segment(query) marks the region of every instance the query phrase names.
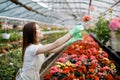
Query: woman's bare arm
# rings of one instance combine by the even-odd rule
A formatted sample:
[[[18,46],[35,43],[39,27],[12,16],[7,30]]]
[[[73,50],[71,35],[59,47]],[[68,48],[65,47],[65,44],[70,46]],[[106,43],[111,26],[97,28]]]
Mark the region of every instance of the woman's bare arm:
[[[54,42],[49,44],[44,45],[38,49],[36,54],[39,54],[43,53],[48,52],[60,46],[70,39],[72,37],[70,33],[68,33],[62,37],[58,39]]]
[[[66,46],[66,44],[65,44],[61,45],[61,46],[54,49],[48,52],[51,53],[57,53],[64,49]]]

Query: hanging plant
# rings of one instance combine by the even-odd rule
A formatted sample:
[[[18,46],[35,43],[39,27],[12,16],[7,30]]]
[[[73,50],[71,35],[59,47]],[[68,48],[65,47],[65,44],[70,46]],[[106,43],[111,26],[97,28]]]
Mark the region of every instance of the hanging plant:
[[[111,30],[107,27],[109,27],[109,21],[102,16],[101,15],[98,19],[97,24],[96,22],[95,32],[96,36],[100,41],[103,45],[107,45],[106,44],[110,39],[110,34]]]
[[[2,31],[1,29],[2,35],[2,39],[9,39],[10,37],[10,35],[11,29],[8,28],[10,27],[6,25],[2,25]]]
[[[83,22],[87,22],[91,20],[93,18],[89,15],[85,15],[82,19]]]

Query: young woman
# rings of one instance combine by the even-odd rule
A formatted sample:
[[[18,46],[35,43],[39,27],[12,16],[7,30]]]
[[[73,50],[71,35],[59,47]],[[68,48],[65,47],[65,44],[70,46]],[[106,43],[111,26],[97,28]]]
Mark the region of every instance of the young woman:
[[[69,44],[79,39],[75,39],[69,40],[71,37],[80,32],[80,30],[78,26],[75,27],[62,37],[58,39],[54,42],[49,44],[43,45],[39,42],[39,39],[43,37],[43,33],[42,35],[41,30],[38,24],[34,22],[30,22],[32,23],[25,24],[25,26],[23,28],[23,63],[22,72],[20,74],[20,78],[16,79],[19,80],[40,80],[39,72],[42,65],[45,59],[44,53],[47,52],[56,53],[61,50],[67,45],[65,44]]]

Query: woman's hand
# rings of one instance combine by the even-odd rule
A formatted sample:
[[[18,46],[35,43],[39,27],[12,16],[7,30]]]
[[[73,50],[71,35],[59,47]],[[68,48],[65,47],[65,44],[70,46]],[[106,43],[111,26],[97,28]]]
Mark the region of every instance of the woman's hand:
[[[80,32],[73,35],[75,36],[73,37],[69,40],[66,42],[66,46],[67,46],[76,41],[81,40],[82,40],[82,36]]]
[[[72,28],[69,32],[72,36],[76,36],[74,35],[84,29],[82,25],[83,24],[77,24],[76,26]]]

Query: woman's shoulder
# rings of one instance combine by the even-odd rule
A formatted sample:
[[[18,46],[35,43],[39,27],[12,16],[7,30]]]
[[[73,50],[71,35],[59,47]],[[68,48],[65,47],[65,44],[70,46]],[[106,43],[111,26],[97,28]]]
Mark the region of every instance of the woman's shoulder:
[[[42,46],[42,44],[36,44],[38,45],[34,44],[30,44],[26,49],[26,51],[25,52],[30,54],[33,55],[31,54],[36,54],[37,51],[40,46]]]
[[[43,45],[41,44],[30,44],[26,49],[26,51],[28,51],[36,53],[36,51],[39,50],[37,49]]]
[[[32,46],[32,48],[35,47],[44,46],[41,44],[31,44],[27,47],[31,48]]]

